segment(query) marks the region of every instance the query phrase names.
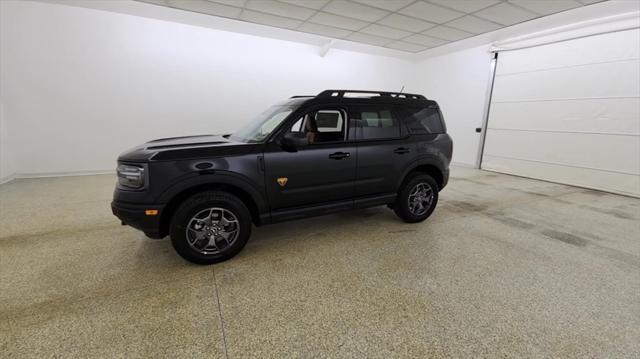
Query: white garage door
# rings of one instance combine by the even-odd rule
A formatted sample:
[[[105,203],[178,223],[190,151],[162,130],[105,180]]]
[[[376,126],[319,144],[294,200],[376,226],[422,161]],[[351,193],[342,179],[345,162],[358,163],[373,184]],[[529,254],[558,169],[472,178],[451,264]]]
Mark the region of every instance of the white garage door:
[[[592,36],[551,44],[499,53],[481,168],[507,173],[632,195],[640,197],[640,30],[636,29]]]

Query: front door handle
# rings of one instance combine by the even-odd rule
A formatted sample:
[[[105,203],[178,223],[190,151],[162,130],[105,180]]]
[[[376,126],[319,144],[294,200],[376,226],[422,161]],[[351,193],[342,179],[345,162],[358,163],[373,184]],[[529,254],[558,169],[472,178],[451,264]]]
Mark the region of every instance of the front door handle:
[[[394,150],[394,153],[399,154],[405,154],[410,152],[410,149],[408,148],[401,147]]]
[[[334,153],[329,155],[329,158],[332,159],[340,160],[345,158],[349,158],[350,157],[350,153],[348,152],[336,152]]]

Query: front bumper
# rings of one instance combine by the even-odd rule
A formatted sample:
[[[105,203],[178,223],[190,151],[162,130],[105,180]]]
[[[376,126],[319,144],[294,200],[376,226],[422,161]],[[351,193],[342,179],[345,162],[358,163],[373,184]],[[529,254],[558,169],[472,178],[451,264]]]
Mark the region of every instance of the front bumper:
[[[446,168],[443,172],[443,178],[442,185],[440,189],[440,190],[444,189],[447,185],[448,184],[450,171],[449,168]]]
[[[163,205],[138,205],[113,201],[111,204],[112,211],[115,216],[121,220],[124,225],[128,225],[144,232],[148,237],[155,238],[162,238],[164,235],[161,230],[161,217],[164,207]],[[148,210],[157,210],[157,215],[148,215],[144,213]]]

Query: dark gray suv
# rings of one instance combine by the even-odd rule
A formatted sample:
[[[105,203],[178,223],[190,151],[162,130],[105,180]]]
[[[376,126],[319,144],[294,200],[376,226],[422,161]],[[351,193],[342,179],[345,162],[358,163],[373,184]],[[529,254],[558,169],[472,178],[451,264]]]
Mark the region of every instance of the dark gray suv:
[[[452,149],[452,143],[437,103],[416,94],[346,90],[326,90],[316,96],[295,96],[268,109],[238,132],[228,135],[209,135],[169,138],[151,141],[124,153],[118,159],[118,180],[112,204],[113,213],[125,224],[139,229],[152,239],[170,235],[173,246],[182,257],[195,263],[210,264],[231,258],[243,248],[249,239],[252,225],[261,225],[358,208],[386,205],[406,222],[418,222],[427,219],[436,207],[439,192],[447,185]]]

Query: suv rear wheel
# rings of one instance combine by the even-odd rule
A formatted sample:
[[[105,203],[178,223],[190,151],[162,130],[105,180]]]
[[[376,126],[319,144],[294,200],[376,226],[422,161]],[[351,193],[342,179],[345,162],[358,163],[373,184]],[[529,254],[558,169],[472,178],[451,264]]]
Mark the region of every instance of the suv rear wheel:
[[[250,212],[241,200],[231,194],[220,191],[208,191],[194,195],[181,204],[172,218],[170,230],[171,241],[174,248],[180,256],[189,261],[199,264],[212,264],[232,258],[245,246],[250,236],[252,225]]]
[[[400,189],[395,203],[393,207],[396,214],[404,221],[410,223],[420,222],[429,217],[436,207],[438,199],[438,187],[436,182],[431,176],[424,174],[414,174],[406,180]]]

